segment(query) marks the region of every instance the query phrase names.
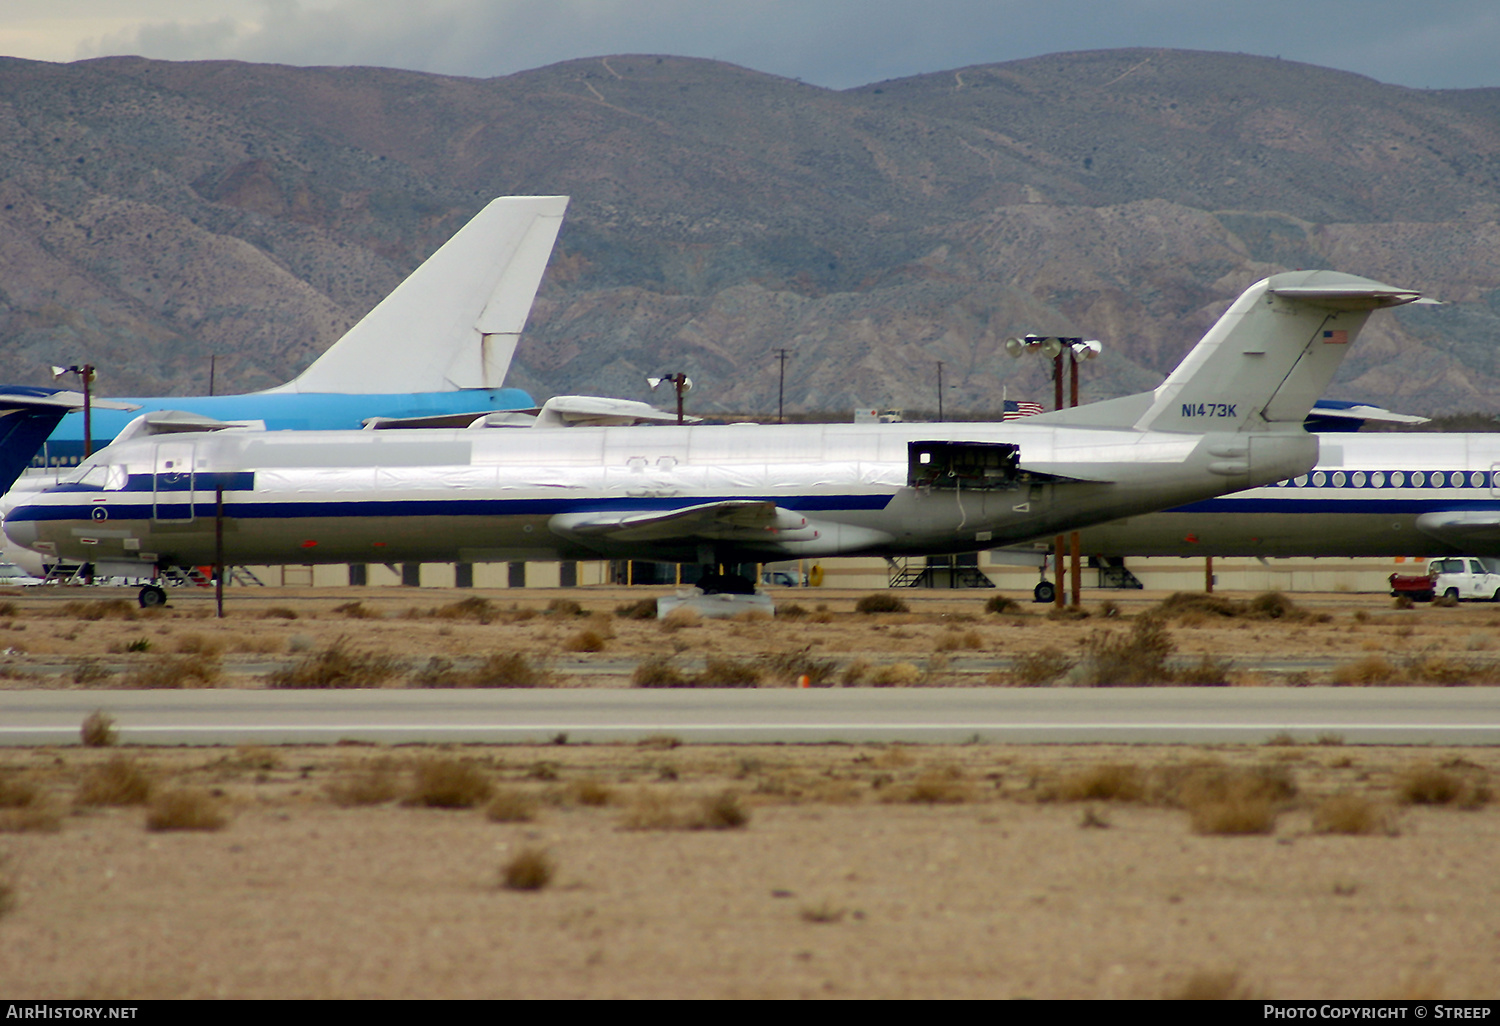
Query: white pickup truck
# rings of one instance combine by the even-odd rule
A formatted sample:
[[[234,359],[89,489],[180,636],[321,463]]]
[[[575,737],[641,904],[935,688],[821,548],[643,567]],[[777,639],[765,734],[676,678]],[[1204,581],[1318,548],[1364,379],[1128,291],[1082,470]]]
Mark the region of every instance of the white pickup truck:
[[[1435,597],[1449,597],[1460,600],[1487,600],[1500,601],[1500,559],[1488,557],[1446,557],[1429,561],[1428,571],[1432,581],[1432,590]]]

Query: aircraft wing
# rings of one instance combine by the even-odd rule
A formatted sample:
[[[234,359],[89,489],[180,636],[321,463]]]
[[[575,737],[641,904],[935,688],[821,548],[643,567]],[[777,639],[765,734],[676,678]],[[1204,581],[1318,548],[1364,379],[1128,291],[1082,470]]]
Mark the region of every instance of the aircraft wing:
[[[1500,541],[1500,511],[1443,511],[1424,513],[1417,518],[1416,527],[1422,533],[1467,552],[1470,548],[1481,547],[1488,551],[1493,550]]]
[[[683,542],[692,540],[753,542],[806,530],[808,521],[802,515],[765,500],[726,500],[720,502],[692,505],[664,511],[572,513],[553,516],[548,527],[556,534],[583,542],[634,543],[661,541]]]

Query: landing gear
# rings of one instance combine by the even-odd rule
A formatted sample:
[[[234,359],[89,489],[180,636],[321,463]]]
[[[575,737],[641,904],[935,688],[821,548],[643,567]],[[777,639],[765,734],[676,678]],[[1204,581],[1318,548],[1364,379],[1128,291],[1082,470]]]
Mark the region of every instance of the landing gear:
[[[153,584],[142,586],[138,596],[138,603],[141,608],[153,608],[165,605],[167,600],[165,589]]]
[[[1034,588],[1034,601],[1037,603],[1051,603],[1055,601],[1056,597],[1056,589],[1054,583],[1050,581],[1042,580]]]
[[[755,582],[737,574],[722,574],[710,570],[702,575],[695,585],[706,594],[733,594],[754,595],[756,590]]]

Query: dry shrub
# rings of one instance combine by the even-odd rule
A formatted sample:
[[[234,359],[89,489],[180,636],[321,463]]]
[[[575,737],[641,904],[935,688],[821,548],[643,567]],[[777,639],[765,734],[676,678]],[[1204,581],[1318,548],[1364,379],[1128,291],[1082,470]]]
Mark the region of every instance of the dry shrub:
[[[808,616],[811,623],[822,625],[833,623],[836,619],[835,614],[828,610],[824,609],[818,609]]]
[[[151,776],[133,760],[122,755],[115,755],[102,764],[91,767],[84,772],[75,795],[75,803],[82,806],[125,806],[146,804],[155,788]]]
[[[71,676],[73,683],[83,686],[99,684],[114,676],[114,672],[104,665],[99,659],[91,657],[83,657],[70,660]]]
[[[667,655],[655,654],[641,661],[632,674],[631,683],[633,687],[646,688],[674,688],[690,686],[690,681]]]
[[[41,804],[42,798],[41,791],[34,782],[29,779],[8,775],[0,776],[0,808],[7,809],[32,808]]]
[[[86,747],[108,747],[114,745],[119,738],[115,719],[97,708],[84,719],[80,732],[82,744]]]
[[[1159,617],[1193,623],[1201,623],[1213,618],[1243,618],[1261,620],[1280,620],[1303,623],[1325,623],[1331,621],[1332,615],[1325,613],[1314,613],[1297,606],[1293,600],[1280,592],[1268,592],[1256,596],[1246,603],[1211,594],[1178,592],[1168,597],[1153,608],[1152,613]]]
[[[60,831],[62,824],[61,816],[54,810],[40,806],[24,808],[0,808],[0,833],[54,833]]]
[[[563,646],[566,651],[575,652],[586,652],[593,653],[603,651],[608,641],[601,633],[592,629],[584,629],[573,635]]]
[[[694,685],[704,687],[747,688],[759,687],[764,672],[754,664],[735,659],[708,657],[704,672],[695,679]]]
[[[808,616],[808,610],[796,603],[783,603],[775,606],[775,618],[786,620],[795,620],[802,619]]]
[[[976,631],[961,632],[954,630],[947,630],[935,641],[935,651],[947,652],[979,649],[983,647],[982,636]]]
[[[1057,784],[1050,796],[1064,802],[1087,801],[1110,801],[1135,802],[1144,800],[1148,792],[1146,777],[1137,766],[1124,764],[1102,764],[1066,775]]]
[[[219,683],[222,671],[217,658],[204,655],[181,655],[177,656],[158,656],[133,668],[125,674],[122,683],[124,687],[138,689],[180,689],[213,688]]]
[[[417,763],[411,788],[402,800],[402,804],[408,806],[451,809],[458,808],[471,808],[487,801],[493,795],[493,784],[487,775],[474,764],[453,758],[434,757],[424,759]]]
[[[275,670],[265,678],[268,687],[274,689],[345,689],[377,686],[398,673],[401,668],[399,660],[389,656],[353,652],[347,646],[346,638],[338,638],[325,649],[305,657],[292,666]]]
[[[1081,684],[1095,687],[1160,685],[1173,683],[1174,677],[1166,662],[1175,648],[1162,620],[1151,616],[1143,616],[1136,619],[1128,633],[1107,631],[1096,632],[1083,641],[1084,657],[1081,668]]]
[[[685,807],[677,805],[668,794],[641,788],[627,806],[621,825],[626,830],[721,830],[743,828],[749,821],[749,814],[734,791],[725,791],[699,799]]]
[[[680,819],[678,812],[669,796],[661,792],[640,788],[635,794],[627,806],[621,824],[623,829],[635,831],[642,830],[662,830],[678,828]]]
[[[299,614],[293,609],[283,606],[276,606],[266,609],[261,615],[261,619],[274,619],[295,620],[299,618]]]
[[[882,794],[881,801],[889,803],[934,804],[961,804],[972,800],[974,796],[973,788],[956,766],[928,769],[910,783],[888,789]]]
[[[1312,828],[1315,833],[1353,835],[1387,834],[1392,832],[1387,811],[1366,797],[1352,794],[1339,794],[1325,799],[1314,808],[1312,819]]]
[[[734,792],[727,790],[700,800],[696,809],[685,824],[687,829],[702,830],[724,830],[741,828],[749,823],[749,814]]]
[[[1286,802],[1297,795],[1297,787],[1289,769],[1281,765],[1266,765],[1248,768],[1231,767],[1208,763],[1182,767],[1170,767],[1162,773],[1161,792],[1166,802],[1190,809],[1201,804],[1242,799],[1253,799],[1276,803]]]
[[[1055,647],[1050,646],[1037,651],[1018,655],[1013,659],[1010,677],[1015,684],[1027,687],[1046,686],[1054,683],[1069,673],[1075,664],[1073,660]]]
[[[1464,808],[1477,808],[1487,803],[1491,796],[1486,780],[1471,774],[1464,774],[1429,764],[1408,769],[1399,776],[1396,782],[1397,797],[1405,805],[1452,805]]]
[[[596,777],[586,777],[572,782],[568,788],[568,797],[576,804],[589,807],[601,807],[612,803],[614,799],[613,789]]]
[[[840,683],[843,687],[854,687],[865,683],[872,668],[871,664],[866,659],[856,657],[846,664],[839,677]]]
[[[680,739],[671,735],[658,734],[646,736],[637,741],[636,746],[641,749],[659,751],[678,749],[682,743]]]
[[[645,598],[632,603],[627,603],[617,606],[613,612],[616,617],[633,620],[648,620],[657,618],[657,600],[653,598]]]
[[[343,777],[329,784],[326,789],[331,800],[341,807],[350,808],[383,804],[396,798],[401,789],[398,775],[390,759],[380,759],[356,772]]]
[[[226,649],[225,641],[219,637],[210,637],[197,633],[190,633],[183,635],[177,639],[174,647],[177,654],[193,654],[217,657]]]
[[[1398,665],[1375,653],[1335,667],[1331,675],[1332,683],[1345,686],[1376,686],[1397,684],[1443,686],[1482,685],[1500,683],[1500,665],[1490,661],[1467,662],[1432,653],[1427,653],[1402,660]]]
[[[572,599],[564,598],[554,598],[549,602],[545,611],[547,615],[560,616],[572,616],[579,617],[589,615],[578,602]]]
[[[216,831],[224,827],[227,821],[218,803],[207,791],[196,788],[181,788],[158,795],[152,802],[146,820],[147,829],[154,832],[182,830]]]
[[[1190,810],[1192,828],[1195,833],[1206,835],[1240,835],[1269,834],[1274,832],[1277,817],[1276,806],[1266,799],[1242,797],[1208,802],[1193,806]]]
[[[1239,973],[1233,970],[1223,971],[1197,970],[1179,986],[1165,995],[1168,999],[1197,1001],[1210,1000],[1249,1000],[1254,996],[1251,990],[1242,980]]]
[[[1055,607],[1046,612],[1046,620],[1057,622],[1070,622],[1088,619],[1092,616],[1087,610],[1077,604],[1059,608]]]
[[[861,614],[904,613],[909,611],[909,606],[903,599],[887,592],[877,592],[865,596],[856,602],[855,611]]]
[[[445,605],[433,611],[433,616],[440,619],[473,621],[485,625],[491,623],[497,616],[496,609],[490,600],[477,596],[471,596],[459,601]]]
[[[985,611],[992,614],[1011,615],[1022,615],[1024,611],[1020,604],[1007,596],[997,594],[989,598],[985,604]]]
[[[1172,672],[1173,683],[1181,686],[1204,687],[1221,687],[1230,686],[1229,673],[1233,663],[1229,660],[1216,658],[1204,653],[1196,662]]]
[[[835,659],[818,659],[810,655],[810,647],[800,649],[767,654],[760,657],[759,663],[765,674],[773,680],[785,684],[798,684],[801,677],[806,676],[810,685],[816,687],[829,685],[838,669]]]
[[[469,675],[464,686],[478,688],[533,688],[549,686],[552,682],[551,672],[541,663],[534,664],[523,653],[497,653],[489,656]]]
[[[420,688],[456,688],[463,687],[464,674],[458,671],[451,660],[440,656],[432,656],[424,666],[413,674],[410,680],[411,685]]]
[[[1436,598],[1433,602],[1434,607],[1449,608],[1454,608],[1459,605],[1459,601],[1456,597],[1445,594]]]
[[[535,818],[535,802],[524,792],[515,788],[504,787],[496,789],[485,810],[485,815],[488,820],[499,823],[530,822]]]
[[[909,662],[900,662],[873,668],[867,675],[869,685],[876,687],[908,687],[920,684],[924,675],[918,667]]]
[[[351,620],[360,620],[379,619],[383,618],[380,612],[367,608],[361,601],[353,601],[334,607],[333,612],[340,614]]]
[[[130,621],[138,619],[137,607],[125,599],[108,599],[108,600],[76,601],[65,602],[58,614],[60,617],[86,621],[97,621],[109,618]]]
[[[535,891],[545,888],[551,881],[555,873],[554,864],[546,852],[539,849],[525,848],[502,867],[501,878],[502,885],[507,889],[521,891]]]
[[[1168,772],[1165,788],[1169,800],[1189,811],[1194,833],[1215,835],[1267,834],[1274,831],[1279,805],[1296,795],[1296,787],[1286,767],[1232,768],[1214,765],[1201,765]]]
[[[818,905],[804,906],[799,910],[799,917],[805,922],[815,924],[829,924],[841,922],[847,913],[846,909],[834,905],[826,900]]]
[[[662,631],[670,633],[686,628],[701,626],[702,618],[697,611],[687,606],[679,606],[671,611],[659,620],[659,626]]]

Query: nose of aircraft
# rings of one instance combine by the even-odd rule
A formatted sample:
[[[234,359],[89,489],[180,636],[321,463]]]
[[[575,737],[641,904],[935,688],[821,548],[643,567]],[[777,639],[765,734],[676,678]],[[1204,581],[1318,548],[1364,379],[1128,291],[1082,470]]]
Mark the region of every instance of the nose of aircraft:
[[[37,540],[38,535],[35,522],[26,520],[15,520],[13,515],[7,515],[3,526],[4,534],[11,542],[24,548],[31,548]]]

